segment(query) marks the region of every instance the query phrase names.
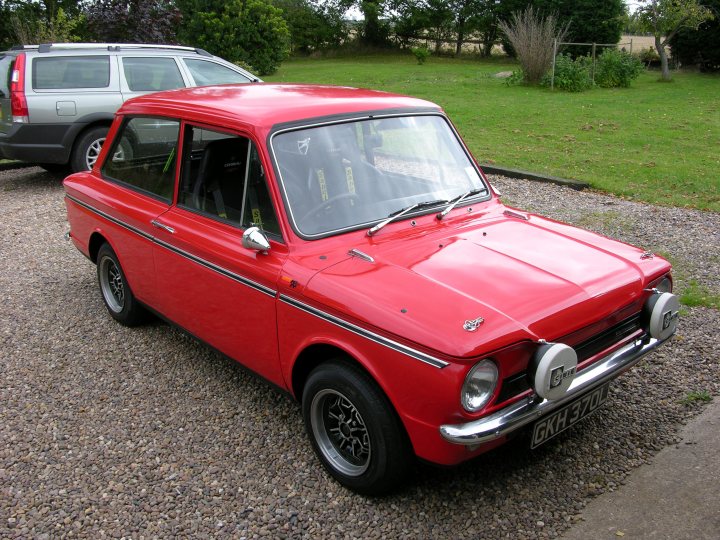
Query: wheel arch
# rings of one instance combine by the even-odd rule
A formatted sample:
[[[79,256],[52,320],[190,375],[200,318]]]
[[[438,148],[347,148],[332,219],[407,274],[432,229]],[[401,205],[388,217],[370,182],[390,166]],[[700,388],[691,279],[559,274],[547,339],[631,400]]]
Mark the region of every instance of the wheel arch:
[[[84,117],[73,125],[71,129],[66,134],[62,146],[68,149],[68,160],[72,154],[79,139],[89,130],[99,127],[106,127],[109,129],[112,124],[114,117],[113,115],[99,114],[95,114]]]
[[[97,257],[101,246],[106,243],[110,246],[110,243],[102,233],[96,231],[91,234],[89,239],[88,246],[88,254],[90,259],[93,263],[97,263]]]

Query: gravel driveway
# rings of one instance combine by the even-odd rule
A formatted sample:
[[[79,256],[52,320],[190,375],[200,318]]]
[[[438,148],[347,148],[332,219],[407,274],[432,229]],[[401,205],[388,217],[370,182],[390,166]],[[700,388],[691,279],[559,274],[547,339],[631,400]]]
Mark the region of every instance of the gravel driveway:
[[[367,499],[342,489],[323,472],[304,433],[299,407],[235,365],[160,321],[134,330],[119,326],[107,315],[96,287],[94,267],[62,236],[67,230],[61,185],[57,179],[35,167],[0,173],[0,443],[0,538],[115,537],[255,537],[522,538],[555,537],[577,520],[589,498],[616,488],[633,468],[649,460],[659,449],[675,442],[680,421],[699,412],[700,405],[679,402],[692,390],[720,394],[720,312],[696,307],[684,313],[677,338],[613,384],[610,402],[598,413],[534,452],[518,442],[449,471],[419,464],[415,479],[397,494],[383,499]],[[495,182],[512,203],[673,255],[690,269],[686,277],[716,288],[720,255],[720,215],[650,206],[543,184],[497,178]]]

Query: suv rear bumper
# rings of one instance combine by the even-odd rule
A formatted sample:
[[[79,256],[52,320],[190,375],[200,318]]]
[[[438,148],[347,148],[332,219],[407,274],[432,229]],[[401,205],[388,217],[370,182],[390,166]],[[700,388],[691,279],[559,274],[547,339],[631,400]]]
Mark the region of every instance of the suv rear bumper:
[[[85,124],[70,123],[72,124],[13,124],[9,131],[5,133],[0,133],[0,157],[34,163],[56,163],[61,164],[68,163],[73,142],[78,133],[84,128]]]

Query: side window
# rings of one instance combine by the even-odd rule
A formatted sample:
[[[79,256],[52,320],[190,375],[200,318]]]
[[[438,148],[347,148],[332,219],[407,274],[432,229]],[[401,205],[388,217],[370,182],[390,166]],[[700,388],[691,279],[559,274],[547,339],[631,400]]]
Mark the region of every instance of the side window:
[[[79,88],[104,88],[109,86],[110,76],[110,63],[109,56],[56,56],[44,58],[33,58],[32,81],[32,86],[34,90]]]
[[[186,125],[184,150],[178,205],[245,228],[254,225],[271,234],[280,235],[280,229],[267,187],[265,175],[256,147],[250,140],[244,137]]]
[[[117,181],[153,195],[169,202],[172,198],[174,185],[176,157],[179,131],[179,121],[169,119],[136,117],[126,121],[117,136],[101,170],[104,177]]]
[[[197,86],[234,83],[247,83],[251,82],[247,77],[225,66],[208,61],[193,59],[183,59],[190,72]]]
[[[184,87],[185,85],[176,62],[174,58],[164,57],[151,58],[133,57],[122,57],[124,75],[130,90],[135,92],[146,91],[159,91]]]

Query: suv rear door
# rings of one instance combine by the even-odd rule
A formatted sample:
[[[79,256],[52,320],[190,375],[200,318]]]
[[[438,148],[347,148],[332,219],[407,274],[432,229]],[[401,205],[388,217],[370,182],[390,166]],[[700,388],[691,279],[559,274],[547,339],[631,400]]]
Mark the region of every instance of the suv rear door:
[[[148,93],[185,87],[190,85],[183,75],[175,57],[171,56],[153,56],[135,54],[119,57],[122,76],[120,89],[124,100]]]

